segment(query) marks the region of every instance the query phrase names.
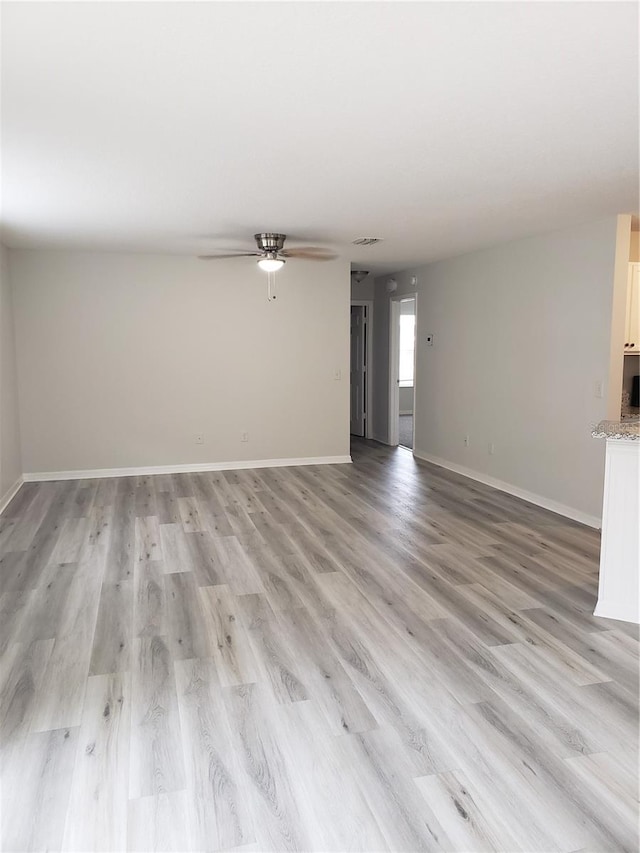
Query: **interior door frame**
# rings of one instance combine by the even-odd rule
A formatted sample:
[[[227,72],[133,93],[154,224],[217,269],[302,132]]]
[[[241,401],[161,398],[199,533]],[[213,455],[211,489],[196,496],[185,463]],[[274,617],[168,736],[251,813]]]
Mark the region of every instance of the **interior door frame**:
[[[413,391],[413,434],[412,438],[413,450],[415,449],[415,426],[417,375],[418,303],[418,293],[414,291],[390,297],[389,362],[388,426],[388,444],[392,446],[399,446],[399,384],[398,380],[399,366],[399,333],[400,303],[410,299],[414,299],[415,313],[414,370]]]
[[[366,336],[366,374],[365,381],[367,405],[365,411],[365,438],[369,439],[372,438],[373,423],[373,372],[372,368],[373,358],[373,319],[374,303],[372,300],[352,299],[349,306],[363,306],[367,308],[366,327],[367,331]]]

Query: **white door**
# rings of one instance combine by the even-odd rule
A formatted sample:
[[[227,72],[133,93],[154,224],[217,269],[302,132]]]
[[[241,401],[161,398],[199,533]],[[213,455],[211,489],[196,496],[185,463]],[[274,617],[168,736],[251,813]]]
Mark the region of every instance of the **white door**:
[[[355,436],[365,436],[366,395],[366,306],[352,305],[351,310],[351,368],[350,372],[351,402],[350,432]]]

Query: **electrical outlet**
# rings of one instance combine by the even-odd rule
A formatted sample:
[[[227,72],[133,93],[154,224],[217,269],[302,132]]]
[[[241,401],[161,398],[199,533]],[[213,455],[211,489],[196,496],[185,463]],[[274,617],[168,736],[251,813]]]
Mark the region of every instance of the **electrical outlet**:
[[[195,437],[195,444],[199,445],[203,445],[204,443],[204,435],[202,434],[196,434]]]
[[[464,446],[468,448],[470,445],[470,437],[469,435],[465,435],[464,440]]]
[[[240,437],[240,441],[243,442],[248,442],[249,440],[249,433],[247,432],[241,432]]]
[[[429,346],[433,346],[434,341],[434,337],[433,334],[430,334],[426,335],[426,345]]]

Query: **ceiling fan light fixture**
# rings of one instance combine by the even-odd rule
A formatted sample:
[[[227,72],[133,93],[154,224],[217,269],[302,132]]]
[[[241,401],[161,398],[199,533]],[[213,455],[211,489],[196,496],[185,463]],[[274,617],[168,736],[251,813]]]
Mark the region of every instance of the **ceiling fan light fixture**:
[[[261,258],[257,261],[259,268],[266,272],[275,272],[279,270],[283,267],[285,262],[284,260],[273,255],[268,255],[265,257]]]
[[[369,270],[351,270],[351,276],[352,280],[357,284],[361,283],[367,278],[369,274]]]

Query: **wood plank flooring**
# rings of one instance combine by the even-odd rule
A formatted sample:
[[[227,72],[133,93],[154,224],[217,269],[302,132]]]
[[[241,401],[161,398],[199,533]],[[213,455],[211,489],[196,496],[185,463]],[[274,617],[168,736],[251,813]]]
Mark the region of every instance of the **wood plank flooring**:
[[[353,446],[353,465],[25,484],[0,519],[0,755],[2,775],[2,851],[432,850],[437,851],[636,851],[638,847],[638,633],[635,626],[594,618],[600,538],[596,532],[437,467],[415,461],[408,452],[361,441]]]

